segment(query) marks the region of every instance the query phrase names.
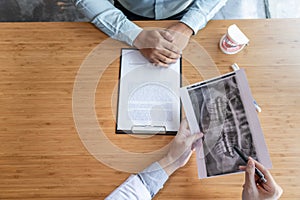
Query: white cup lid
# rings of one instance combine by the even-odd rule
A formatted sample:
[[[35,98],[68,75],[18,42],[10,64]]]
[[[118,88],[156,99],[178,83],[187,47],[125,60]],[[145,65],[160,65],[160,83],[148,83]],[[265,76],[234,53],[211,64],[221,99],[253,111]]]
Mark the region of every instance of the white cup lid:
[[[236,24],[232,24],[234,25],[229,26],[227,33],[231,40],[236,43],[242,45],[242,44],[246,44],[250,41],[249,40],[243,32],[238,28]]]

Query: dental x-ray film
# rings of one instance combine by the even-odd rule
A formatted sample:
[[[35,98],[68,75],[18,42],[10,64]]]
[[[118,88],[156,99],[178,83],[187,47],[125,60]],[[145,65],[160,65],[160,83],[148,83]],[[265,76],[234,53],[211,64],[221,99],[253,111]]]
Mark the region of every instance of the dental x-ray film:
[[[246,155],[251,157],[260,162],[268,168],[271,168],[271,162],[270,158],[256,111],[253,102],[254,100],[250,91],[244,70],[241,69],[210,80],[205,81],[181,88],[180,92],[183,105],[190,128],[192,133],[202,132],[204,135],[203,139],[196,149],[197,155],[198,174],[200,178],[204,178],[240,172],[238,166],[246,164],[235,151],[233,147],[235,146],[242,150]]]

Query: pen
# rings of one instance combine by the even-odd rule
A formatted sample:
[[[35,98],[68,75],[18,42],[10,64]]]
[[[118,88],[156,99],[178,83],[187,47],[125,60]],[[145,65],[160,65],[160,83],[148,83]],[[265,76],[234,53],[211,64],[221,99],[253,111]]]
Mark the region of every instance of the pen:
[[[233,147],[234,149],[237,153],[242,159],[243,161],[247,163],[248,162],[248,158],[247,157],[238,147],[235,146]],[[261,182],[266,183],[267,181],[264,176],[264,175],[260,170],[255,167],[255,173],[259,178]]]
[[[234,71],[239,70],[240,69],[238,65],[236,64],[238,63],[235,63],[231,65],[231,67],[233,70]]]
[[[255,100],[254,101],[254,105],[257,112],[261,112],[262,110]]]

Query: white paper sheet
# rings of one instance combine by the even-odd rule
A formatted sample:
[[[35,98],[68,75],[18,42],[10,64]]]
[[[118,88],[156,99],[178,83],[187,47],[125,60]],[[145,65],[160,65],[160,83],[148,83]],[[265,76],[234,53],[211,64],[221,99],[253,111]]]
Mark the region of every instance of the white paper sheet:
[[[117,132],[119,131],[131,133],[132,127],[139,127],[143,130],[143,126],[147,126],[147,131],[151,130],[152,126],[154,132],[157,127],[164,127],[167,132],[175,132],[178,130],[180,123],[180,103],[179,90],[181,81],[180,80],[180,72],[181,64],[180,59],[174,64],[171,65],[167,68],[153,66],[148,60],[144,58],[138,50],[134,49],[123,49],[122,51],[120,75],[119,96],[118,105],[117,128]]]

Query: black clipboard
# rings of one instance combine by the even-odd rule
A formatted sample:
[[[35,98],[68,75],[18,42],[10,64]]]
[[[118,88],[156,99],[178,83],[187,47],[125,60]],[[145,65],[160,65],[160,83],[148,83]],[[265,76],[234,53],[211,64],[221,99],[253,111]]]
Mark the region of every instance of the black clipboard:
[[[115,129],[117,134],[135,134],[150,135],[154,134],[165,135],[175,135],[179,128],[181,117],[181,105],[179,91],[182,81],[181,75],[182,69],[182,59],[180,58],[174,65],[168,68],[156,67],[143,57],[137,49],[131,48],[122,48],[121,52],[119,73],[118,94],[116,121],[116,127]],[[157,102],[148,105],[148,100],[158,99],[162,98],[161,109],[157,109]],[[167,93],[174,98],[174,102],[170,104]],[[149,113],[151,115],[151,124],[149,120]],[[139,117],[146,120],[135,120],[140,118]],[[152,96],[149,95],[147,91],[151,92]],[[140,99],[146,99],[146,103]],[[174,107],[176,112],[171,111]],[[152,119],[157,117],[163,119]],[[171,124],[173,119],[174,125],[169,125]],[[150,106],[152,110],[147,110]],[[162,118],[164,113],[166,118]],[[160,114],[163,110],[165,112]],[[155,94],[153,96],[153,90]]]

